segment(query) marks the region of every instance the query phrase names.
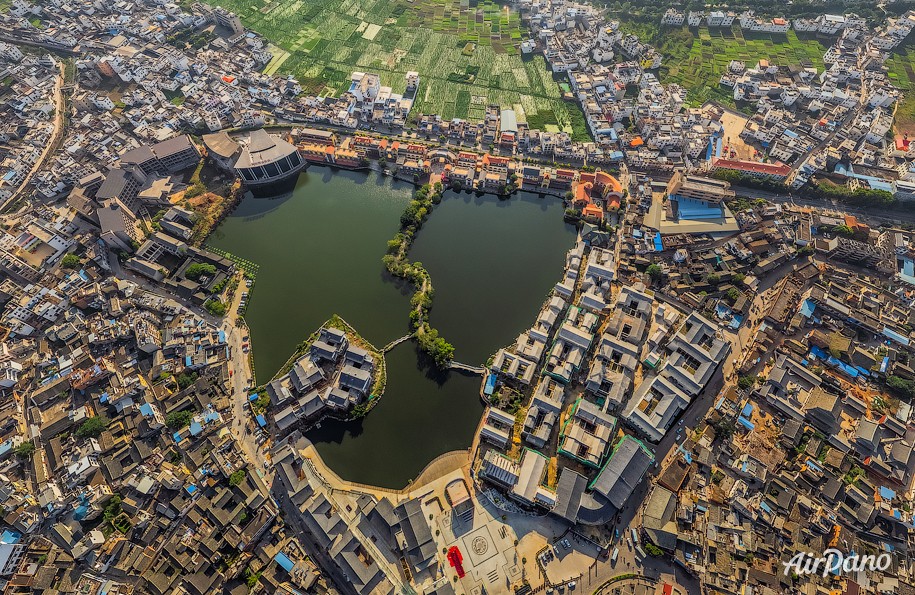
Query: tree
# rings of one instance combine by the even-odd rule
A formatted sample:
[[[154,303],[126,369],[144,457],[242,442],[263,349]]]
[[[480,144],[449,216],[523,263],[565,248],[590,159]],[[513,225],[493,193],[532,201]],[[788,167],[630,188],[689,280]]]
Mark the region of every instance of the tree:
[[[842,224],[836,226],[832,228],[833,233],[847,237],[851,237],[854,235],[854,231],[847,225]]]
[[[204,304],[205,309],[211,314],[215,316],[222,316],[226,314],[227,308],[226,304],[216,298],[207,300]]]
[[[887,377],[886,383],[889,390],[898,396],[910,399],[915,399],[915,381],[908,380],[895,375],[891,375]]]
[[[216,268],[214,265],[206,263],[193,263],[185,269],[184,276],[188,279],[196,281],[200,279],[203,275],[210,276],[216,273]]]
[[[745,376],[740,376],[737,383],[740,389],[747,390],[753,387],[756,383],[758,379],[757,376],[751,375],[743,375]]]
[[[81,263],[81,259],[76,255],[72,253],[68,253],[68,254],[64,256],[61,262],[61,267],[69,269],[74,269],[79,268]]]
[[[175,378],[179,388],[182,390],[192,385],[200,376],[195,372],[184,372]]]
[[[646,272],[652,279],[657,280],[663,276],[663,271],[659,264],[652,264],[647,267]]]
[[[739,299],[741,295],[740,291],[733,287],[728,289],[726,293],[726,297],[729,302],[733,304]]]
[[[98,438],[106,428],[108,423],[107,419],[101,416],[95,416],[84,421],[76,431],[76,436],[80,438]]]
[[[194,414],[191,410],[184,410],[182,411],[174,411],[168,414],[165,419],[165,423],[170,429],[179,430],[189,426]]]
[[[732,420],[723,418],[719,418],[709,424],[714,430],[717,437],[727,441],[736,431],[736,426]]]
[[[438,331],[430,327],[426,326],[427,327],[418,334],[419,345],[426,353],[432,357],[437,367],[444,369],[450,364],[453,359],[454,353],[454,347],[438,335]]]
[[[234,487],[238,485],[245,479],[246,473],[244,469],[239,469],[231,474],[229,477],[229,485]]]
[[[715,273],[709,273],[706,278],[707,283],[711,285],[717,285],[720,281],[720,275],[719,275]]]
[[[31,441],[25,441],[16,447],[14,450],[15,455],[21,459],[24,460],[30,459],[34,453],[36,449],[35,444]]]

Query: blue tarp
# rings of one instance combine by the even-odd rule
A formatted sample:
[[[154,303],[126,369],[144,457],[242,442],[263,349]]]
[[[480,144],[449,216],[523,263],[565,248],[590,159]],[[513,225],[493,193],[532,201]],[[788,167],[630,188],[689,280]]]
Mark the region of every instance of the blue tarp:
[[[806,318],[812,317],[816,307],[815,303],[808,299],[805,299],[802,304],[800,309],[800,313]]]
[[[749,430],[751,430],[755,429],[755,425],[750,421],[744,417],[740,416],[737,420],[740,424]]]
[[[654,238],[654,242],[655,250],[658,251],[663,251],[663,244],[662,240],[661,235],[659,232],[658,234],[656,234]]]
[[[194,484],[190,484],[185,488],[188,494],[192,496],[193,496],[195,492],[196,494],[197,488]]]
[[[274,559],[280,567],[281,567],[287,572],[291,572],[294,567],[294,563],[282,552],[276,554]]]
[[[14,544],[18,543],[22,536],[20,533],[14,531],[8,530],[4,530],[0,536],[0,544]]]
[[[861,373],[854,367],[841,361],[830,355],[821,348],[817,346],[812,346],[810,352],[817,358],[824,361],[828,364],[839,369],[852,378],[857,378]]]
[[[497,379],[494,374],[489,374],[487,378],[485,387],[484,388],[484,394],[489,395],[493,394]]]
[[[753,404],[748,402],[744,407],[740,414],[744,417],[745,417],[749,418],[753,410]]]
[[[816,471],[822,472],[823,470],[819,465],[817,462],[812,459],[808,459],[806,462],[807,467],[812,469]]]
[[[256,421],[259,427],[266,427],[266,421],[263,415],[257,415],[256,417]]]
[[[259,397],[260,396],[256,393],[252,393],[254,394],[249,395],[249,401],[254,402],[252,401],[256,401]]]
[[[201,424],[197,421],[193,421],[190,426],[189,431],[192,436],[197,436],[202,432],[203,428]]]
[[[895,498],[895,492],[891,489],[882,485],[879,489],[879,493],[881,497],[885,500],[891,500]]]
[[[139,409],[140,413],[145,417],[149,417],[153,415],[153,411],[151,405],[148,403],[143,403]]]

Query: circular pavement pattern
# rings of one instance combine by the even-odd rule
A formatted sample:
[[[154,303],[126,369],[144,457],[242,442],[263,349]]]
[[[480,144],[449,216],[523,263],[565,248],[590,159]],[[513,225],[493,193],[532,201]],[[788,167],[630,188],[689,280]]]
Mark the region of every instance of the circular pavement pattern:
[[[485,554],[489,549],[489,545],[488,540],[482,536],[478,536],[473,539],[471,546],[475,554],[481,556]]]

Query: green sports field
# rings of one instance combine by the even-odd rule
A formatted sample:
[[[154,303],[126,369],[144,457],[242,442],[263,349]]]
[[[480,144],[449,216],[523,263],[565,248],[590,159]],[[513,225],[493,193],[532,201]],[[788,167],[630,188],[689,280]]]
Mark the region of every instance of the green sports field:
[[[519,111],[519,118],[542,127],[567,130],[580,140],[588,139],[583,118],[577,105],[562,101],[560,90],[542,58],[521,59],[522,29],[518,14],[492,0],[271,0],[207,0],[237,13],[245,25],[290,55],[269,69],[294,74],[310,94],[337,95],[347,88],[351,71],[358,70],[380,73],[383,83],[397,92],[405,89],[404,73],[413,70],[420,72],[421,87],[413,113],[436,113],[445,118],[482,119],[486,105],[492,103]]]

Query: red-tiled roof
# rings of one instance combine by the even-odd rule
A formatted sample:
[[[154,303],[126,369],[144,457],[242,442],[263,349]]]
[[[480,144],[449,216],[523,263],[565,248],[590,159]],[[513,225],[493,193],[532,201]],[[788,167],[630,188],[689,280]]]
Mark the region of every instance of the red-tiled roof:
[[[791,170],[790,166],[780,162],[774,164],[748,161],[724,159],[718,159],[713,162],[713,166],[720,168],[764,174],[774,176],[787,176]]]

